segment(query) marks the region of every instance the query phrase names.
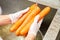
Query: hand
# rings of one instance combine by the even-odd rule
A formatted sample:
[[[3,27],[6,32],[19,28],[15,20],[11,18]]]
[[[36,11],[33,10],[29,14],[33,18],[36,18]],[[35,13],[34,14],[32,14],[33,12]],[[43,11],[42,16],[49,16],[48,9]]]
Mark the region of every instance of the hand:
[[[37,15],[34,20],[34,21],[31,26],[27,36],[26,36],[25,40],[34,40],[40,27],[43,19],[39,21],[39,22],[38,24],[39,15]]]
[[[9,18],[10,18],[12,23],[14,23],[25,13],[29,10],[29,7],[25,9],[12,14],[9,14]]]

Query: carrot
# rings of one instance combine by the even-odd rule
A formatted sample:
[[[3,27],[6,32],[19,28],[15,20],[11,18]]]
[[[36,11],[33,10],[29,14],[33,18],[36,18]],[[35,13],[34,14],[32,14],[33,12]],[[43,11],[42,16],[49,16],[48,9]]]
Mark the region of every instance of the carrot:
[[[26,35],[28,32],[30,27],[34,20],[34,18],[29,22],[28,22],[20,32],[20,35],[26,36]],[[47,7],[43,9],[38,15],[40,15],[40,18],[38,19],[41,19],[45,16],[50,12],[50,7]]]
[[[25,36],[26,36],[32,23],[34,20],[33,18],[32,20],[28,22],[20,32],[20,35]]]
[[[49,13],[51,8],[50,7],[46,7],[39,13],[40,17],[38,21],[38,22]]]
[[[14,23],[13,25],[10,29],[11,32],[13,32],[19,28],[19,27],[23,22],[26,18],[31,12],[35,7],[36,5],[37,7],[37,4],[33,4],[30,8],[30,10],[24,15],[17,21],[16,21],[15,25]]]
[[[20,31],[22,30],[22,27],[23,29],[25,25],[33,18],[40,12],[40,8],[37,6],[35,6],[35,8],[25,20],[21,26],[17,29],[16,34],[16,35],[20,35]]]

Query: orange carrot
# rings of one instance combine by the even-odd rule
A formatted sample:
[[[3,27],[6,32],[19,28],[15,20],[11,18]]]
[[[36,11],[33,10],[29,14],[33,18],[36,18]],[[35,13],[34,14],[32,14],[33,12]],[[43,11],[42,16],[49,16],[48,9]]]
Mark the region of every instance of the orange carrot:
[[[20,35],[25,36],[26,36],[32,23],[34,20],[35,19],[30,19],[32,20],[28,22],[20,32]]]
[[[20,35],[26,36],[26,35],[28,32],[30,27],[34,20],[34,18],[29,22],[28,22],[20,32]],[[38,19],[41,19],[45,16],[50,12],[50,7],[47,7],[43,9],[38,15],[40,15],[40,18]]]
[[[35,8],[25,20],[21,26],[17,29],[16,34],[16,35],[20,35],[20,31],[22,30],[22,27],[23,29],[25,25],[33,18],[40,12],[40,8],[37,6],[35,6]]]
[[[30,8],[30,10],[24,15],[14,24],[13,25],[10,29],[11,32],[13,32],[19,28],[19,27],[23,22],[26,18],[31,12],[35,7],[36,5],[37,7],[37,4],[33,4]]]
[[[39,12],[40,17],[38,21],[38,22],[49,13],[51,8],[49,7],[44,8],[40,13]]]

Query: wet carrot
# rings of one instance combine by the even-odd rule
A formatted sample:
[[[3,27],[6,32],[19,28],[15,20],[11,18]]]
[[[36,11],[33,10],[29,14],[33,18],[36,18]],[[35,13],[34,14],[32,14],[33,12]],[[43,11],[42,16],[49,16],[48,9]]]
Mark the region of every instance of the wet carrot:
[[[25,20],[21,26],[17,29],[16,34],[16,35],[20,35],[20,32],[29,21],[33,18],[40,12],[40,8],[37,6],[35,6],[35,8]]]
[[[26,35],[28,32],[30,27],[34,20],[34,18],[29,22],[28,22],[20,32],[20,35],[26,36]],[[47,15],[50,11],[50,7],[47,7],[43,9],[38,15],[40,15],[40,18],[39,19],[41,19]],[[40,21],[41,20],[39,20],[39,21]]]
[[[26,36],[32,23],[34,20],[35,19],[31,19],[31,21],[27,23],[24,27],[20,32],[20,35],[25,36]]]
[[[33,4],[30,8],[28,12],[24,15],[17,21],[16,21],[15,25],[14,23],[13,25],[10,29],[11,32],[13,32],[19,28],[19,27],[23,22],[26,18],[31,12],[35,7],[36,5],[37,7],[37,4]]]
[[[50,7],[46,7],[39,13],[40,17],[38,21],[38,22],[49,13],[51,8]]]

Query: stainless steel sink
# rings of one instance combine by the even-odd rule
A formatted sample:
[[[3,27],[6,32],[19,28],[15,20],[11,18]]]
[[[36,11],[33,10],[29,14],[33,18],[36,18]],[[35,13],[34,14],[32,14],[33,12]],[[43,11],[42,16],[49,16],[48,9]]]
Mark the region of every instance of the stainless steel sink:
[[[9,14],[14,13],[21,10],[26,8],[35,3],[31,2],[30,2],[26,0],[0,0],[0,6],[2,7],[3,13],[4,14]],[[15,34],[10,32],[9,29],[11,26],[11,24],[8,25],[5,25],[5,27],[3,26],[4,27],[0,27],[0,37],[1,35],[3,39],[6,40],[18,40],[16,39],[20,40],[24,37],[18,36],[20,37],[15,36]],[[43,35],[45,34],[53,18],[57,10],[58,9],[51,8],[51,10],[49,14],[45,17],[41,25],[41,28],[40,29]],[[42,40],[42,36],[40,32],[38,32],[37,36],[39,37],[36,37],[36,40],[40,40],[41,39]],[[39,7],[42,9],[47,6],[39,4]]]

